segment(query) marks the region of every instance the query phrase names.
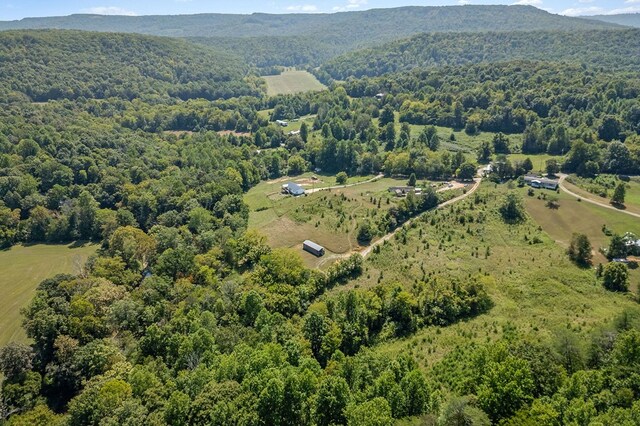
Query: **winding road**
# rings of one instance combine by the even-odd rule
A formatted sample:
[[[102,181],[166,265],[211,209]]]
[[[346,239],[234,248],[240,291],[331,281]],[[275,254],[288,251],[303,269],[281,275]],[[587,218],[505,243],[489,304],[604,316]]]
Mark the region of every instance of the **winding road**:
[[[320,267],[331,261],[347,258],[352,255],[358,253],[365,258],[369,256],[373,252],[374,248],[383,244],[388,241],[404,228],[410,225],[425,214],[448,206],[456,203],[472,195],[479,187],[482,181],[481,177],[474,178],[474,184],[466,193],[440,204],[434,208],[426,211],[410,219],[394,230],[371,244],[362,250],[355,250],[345,253],[327,256],[317,265]],[[448,190],[447,188],[437,192],[442,192]]]
[[[634,212],[630,212],[625,210],[619,209],[609,204],[603,203],[587,197],[577,194],[566,188],[564,182],[568,175],[564,174],[560,174],[559,185],[560,189],[570,195],[589,203],[618,212],[630,215],[635,217],[640,218],[640,214]]]

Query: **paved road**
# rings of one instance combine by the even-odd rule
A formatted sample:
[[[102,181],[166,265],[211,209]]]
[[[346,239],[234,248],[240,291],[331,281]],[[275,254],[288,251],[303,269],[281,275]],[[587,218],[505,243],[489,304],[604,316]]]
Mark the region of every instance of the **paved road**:
[[[322,191],[329,190],[347,188],[364,184],[373,182],[384,177],[384,174],[380,174],[368,180],[360,182],[350,184],[327,187],[318,188],[310,189],[305,190],[306,194],[311,194]]]
[[[603,203],[587,197],[579,195],[571,191],[564,186],[564,182],[567,177],[567,174],[560,174],[559,187],[565,192],[570,195],[592,204],[605,208],[636,217],[640,218],[640,214],[620,209],[614,207],[609,204]]]

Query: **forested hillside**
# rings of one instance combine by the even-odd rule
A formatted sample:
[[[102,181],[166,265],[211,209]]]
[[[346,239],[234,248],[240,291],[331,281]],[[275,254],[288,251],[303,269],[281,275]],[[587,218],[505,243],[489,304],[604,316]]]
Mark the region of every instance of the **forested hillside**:
[[[201,43],[232,48],[232,52],[241,52],[250,63],[256,63],[260,66],[271,65],[299,65],[308,64],[319,65],[321,61],[341,53],[426,32],[451,32],[594,29],[616,27],[614,24],[550,14],[542,10],[528,6],[478,6],[467,5],[447,7],[406,7],[391,9],[379,9],[331,14],[302,14],[270,15],[266,14],[238,15],[205,14],[195,15],[130,17],[126,16],[71,15],[66,17],[32,18],[9,22],[0,22],[0,29],[34,29],[51,28],[134,33],[178,37],[197,37]],[[207,41],[208,36],[216,39]]]
[[[45,25],[80,25],[186,35],[219,35],[223,38],[189,41],[138,35],[56,30],[11,30],[0,35],[0,250],[17,245],[93,243],[101,248],[73,273],[44,279],[21,313],[27,340],[0,347],[0,425],[5,426],[265,426],[638,425],[640,416],[640,298],[629,233],[640,233],[639,221],[621,204],[603,206],[558,190],[525,187],[524,175],[545,171],[550,178],[561,170],[582,183],[606,173],[624,202],[625,180],[630,182],[627,203],[640,203],[638,181],[628,175],[640,174],[640,32],[632,29],[582,31],[599,23],[555,16],[530,7],[407,8],[330,15],[133,17],[77,16],[23,21]],[[424,35],[346,56],[319,71],[334,80],[326,90],[266,97],[253,66],[320,62],[344,49],[431,28],[449,33]],[[344,233],[349,244],[341,251],[326,244],[321,258],[302,250],[311,232],[329,237]],[[307,191],[297,198],[285,192],[296,181]],[[537,31],[510,32],[520,26]]]
[[[561,32],[557,31],[465,33],[447,34],[423,34],[404,40],[392,42],[378,47],[349,53],[325,63],[317,73],[321,77],[326,80],[330,78],[343,80],[351,76],[357,77],[381,75],[385,73],[409,70],[413,68],[515,60],[536,60],[573,62],[592,67],[596,67],[637,69],[640,64],[640,30],[594,30],[586,31]]]
[[[260,93],[255,84],[245,80],[248,68],[240,59],[205,46],[196,46],[181,40],[126,34],[91,33],[75,31],[43,30],[39,31],[13,31],[0,33],[0,55],[2,62],[0,69],[0,100],[23,98],[39,102],[53,99],[100,98],[116,97],[127,99],[142,97],[173,97],[183,99],[197,98],[214,99],[245,95],[254,95]]]

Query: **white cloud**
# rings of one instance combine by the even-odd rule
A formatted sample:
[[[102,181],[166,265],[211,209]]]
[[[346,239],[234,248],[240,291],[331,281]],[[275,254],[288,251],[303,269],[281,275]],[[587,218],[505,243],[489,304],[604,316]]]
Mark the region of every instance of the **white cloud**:
[[[611,9],[606,9],[601,7],[595,6],[572,8],[566,9],[559,14],[570,16],[578,16],[601,15],[613,15],[617,14],[640,13],[640,5],[636,6],[630,6],[621,8]],[[628,4],[640,4],[640,0],[626,0],[625,3]],[[588,0],[580,0],[583,2],[590,1]]]
[[[618,14],[639,13],[640,11],[640,6],[631,6],[629,7],[628,7],[610,10],[604,14],[611,15]]]
[[[592,6],[591,7],[575,8],[570,8],[560,12],[561,15],[572,16],[595,15],[604,13],[605,11],[602,7]]]
[[[315,5],[307,4],[303,5],[292,5],[287,7],[286,10],[292,12],[317,12],[319,8]]]
[[[361,6],[365,6],[368,2],[368,0],[347,0],[347,4],[343,6],[337,6],[333,7],[333,11],[345,11],[357,9],[361,7]]]
[[[458,0],[458,4],[462,5],[466,5],[471,4],[471,0]]]
[[[511,4],[516,5],[525,5],[538,6],[542,4],[543,3],[542,0],[519,0]]]
[[[97,7],[93,7],[85,10],[86,13],[102,15],[115,15],[134,16],[138,15],[135,12],[125,9],[119,7],[111,6],[101,6]]]

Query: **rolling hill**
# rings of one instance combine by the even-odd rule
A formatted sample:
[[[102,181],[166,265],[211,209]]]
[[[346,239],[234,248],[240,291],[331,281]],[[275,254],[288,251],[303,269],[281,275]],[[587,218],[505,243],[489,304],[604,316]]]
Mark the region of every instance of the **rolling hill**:
[[[282,15],[256,14],[249,15],[209,14],[166,16],[133,16],[70,15],[62,17],[28,18],[17,21],[0,22],[0,30],[17,29],[69,29],[108,32],[137,33],[173,37],[193,37],[203,44],[226,47],[235,52],[241,51],[251,62],[260,66],[309,64],[318,65],[324,60],[352,50],[372,46],[426,32],[457,32],[541,30],[566,30],[614,28],[616,24],[557,15],[529,6],[483,6],[468,5],[440,7],[407,7],[327,14],[286,14]]]
[[[375,76],[391,72],[397,72],[422,67],[517,60],[545,60],[573,62],[616,69],[635,67],[640,64],[640,58],[637,54],[640,48],[640,30],[630,29],[626,30],[605,30],[562,32],[556,31],[460,33],[453,34],[449,33],[423,34],[408,39],[392,42],[378,47],[351,52],[325,63],[318,73],[325,81],[331,78],[341,80],[351,77]]]
[[[0,33],[0,59],[3,65],[0,69],[0,97],[16,99],[24,96],[33,101],[41,102],[53,99],[98,98],[118,97],[128,99],[144,96],[173,97],[183,99],[196,98],[217,99],[258,93],[257,89],[244,80],[248,68],[237,58],[229,54],[181,40],[131,34],[114,34],[59,30],[20,30]]]

